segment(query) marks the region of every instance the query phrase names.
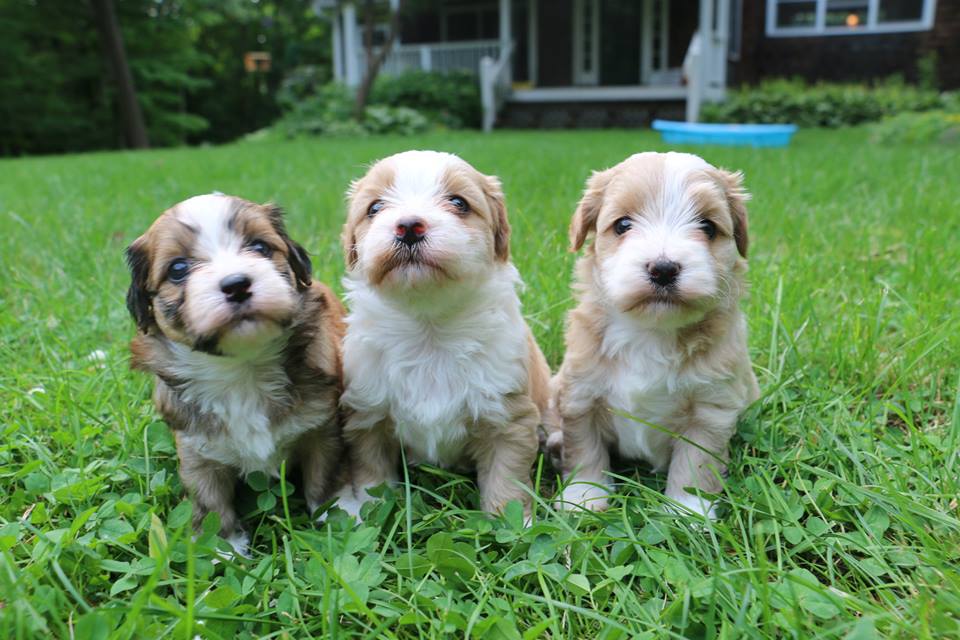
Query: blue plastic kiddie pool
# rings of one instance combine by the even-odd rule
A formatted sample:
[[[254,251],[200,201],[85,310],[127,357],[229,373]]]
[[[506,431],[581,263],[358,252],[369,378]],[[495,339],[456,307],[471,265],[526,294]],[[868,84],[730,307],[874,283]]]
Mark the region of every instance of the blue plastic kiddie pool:
[[[785,124],[716,124],[694,123],[660,120],[653,120],[652,129],[661,132],[663,141],[672,144],[705,144],[735,146],[776,147],[787,146],[797,129],[797,125]]]

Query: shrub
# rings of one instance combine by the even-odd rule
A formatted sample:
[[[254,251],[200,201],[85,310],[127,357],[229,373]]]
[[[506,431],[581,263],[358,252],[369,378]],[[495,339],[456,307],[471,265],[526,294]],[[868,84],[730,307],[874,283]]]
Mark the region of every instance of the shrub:
[[[284,114],[275,126],[282,133],[291,137],[298,135],[320,135],[328,133],[334,128],[334,123],[345,123],[350,121],[353,104],[352,94],[347,87],[334,83],[313,87],[308,90],[285,82],[285,89],[283,93],[283,104]]]
[[[287,136],[304,135],[352,135],[393,133],[406,135],[423,131],[434,124],[452,128],[479,127],[481,116],[479,88],[475,73],[457,71],[444,74],[431,72],[410,71],[397,76],[379,76],[373,87],[363,122],[353,120],[353,95],[350,89],[339,83],[324,83],[324,73],[316,67],[304,66],[293,70],[284,80],[277,94],[277,101],[284,113],[275,126],[277,132]]]
[[[430,127],[430,123],[426,117],[417,110],[402,106],[394,107],[383,105],[374,105],[366,108],[364,120],[362,126],[371,134],[384,134],[389,133],[405,135],[410,135],[424,131]]]
[[[367,106],[363,122],[358,122],[352,118],[354,102],[351,90],[337,82],[315,87],[295,98],[299,89],[293,90],[285,94],[285,113],[273,128],[286,137],[303,135],[354,136],[372,134],[393,134],[410,135],[430,128],[430,121],[420,113],[410,108],[382,105]]]
[[[454,71],[446,73],[415,71],[409,71],[395,76],[380,75],[377,79],[371,93],[370,104],[379,104],[408,107],[419,111],[433,121],[451,128],[469,127],[479,128],[482,116],[478,79],[474,73],[465,71]]]
[[[791,123],[806,127],[840,127],[875,121],[899,113],[924,111],[942,108],[944,99],[937,92],[906,85],[898,77],[873,87],[856,84],[832,84],[822,83],[810,86],[799,80],[777,80],[767,81],[758,86],[729,92],[726,102],[704,105],[701,117],[704,122],[775,123]]]
[[[872,141],[879,143],[923,143],[960,144],[960,113],[953,113],[938,110],[919,113],[903,113],[886,119],[872,127]]]

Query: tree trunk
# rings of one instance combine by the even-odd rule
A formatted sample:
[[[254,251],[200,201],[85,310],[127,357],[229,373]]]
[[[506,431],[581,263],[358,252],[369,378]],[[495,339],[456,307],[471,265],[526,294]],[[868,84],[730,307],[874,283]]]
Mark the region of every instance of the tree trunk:
[[[365,24],[364,45],[367,63],[364,75],[356,93],[354,109],[354,119],[363,120],[365,110],[373,84],[384,62],[390,53],[399,31],[401,6],[402,0],[397,2],[396,8],[391,10],[390,21],[390,29],[386,41],[379,52],[374,57],[373,44],[375,0],[366,0],[364,4],[364,20]]]
[[[121,32],[112,0],[91,0],[103,47],[109,60],[118,91],[118,101],[126,139],[128,146],[132,148],[149,148],[149,143],[141,108],[137,98],[132,76],[128,65]]]

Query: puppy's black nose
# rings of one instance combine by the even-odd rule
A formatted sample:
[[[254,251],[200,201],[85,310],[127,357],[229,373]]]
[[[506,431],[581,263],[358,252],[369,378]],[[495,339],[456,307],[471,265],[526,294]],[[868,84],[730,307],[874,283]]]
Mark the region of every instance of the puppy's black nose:
[[[252,295],[249,290],[252,284],[251,278],[244,274],[232,274],[222,279],[219,284],[222,292],[226,295],[228,301],[236,303],[240,303],[248,299]]]
[[[418,219],[400,220],[396,226],[395,231],[396,239],[410,247],[423,240],[426,234],[426,226],[422,220]]]
[[[663,287],[670,286],[675,282],[682,266],[676,262],[667,260],[658,260],[649,264],[647,268],[650,279],[656,284]]]

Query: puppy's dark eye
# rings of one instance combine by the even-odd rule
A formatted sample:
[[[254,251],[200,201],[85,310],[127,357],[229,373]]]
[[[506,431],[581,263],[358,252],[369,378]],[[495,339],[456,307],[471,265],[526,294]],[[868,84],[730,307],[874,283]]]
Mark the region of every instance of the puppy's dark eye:
[[[700,221],[699,227],[705,234],[711,241],[716,237],[717,233],[717,229],[716,224],[711,220],[705,219]]]
[[[382,201],[378,200],[370,205],[367,212],[367,217],[373,217],[382,210],[385,205]]]
[[[455,207],[458,212],[462,214],[466,214],[470,211],[470,207],[464,198],[456,195],[448,196],[448,202]]]
[[[623,217],[615,221],[613,228],[616,235],[622,235],[632,227],[632,220],[628,217]]]
[[[179,283],[186,279],[189,271],[189,264],[187,260],[182,258],[177,258],[170,263],[167,272],[167,279],[174,283]]]
[[[270,257],[273,251],[271,247],[265,242],[261,240],[254,240],[247,245],[249,249],[262,255],[265,257]]]

